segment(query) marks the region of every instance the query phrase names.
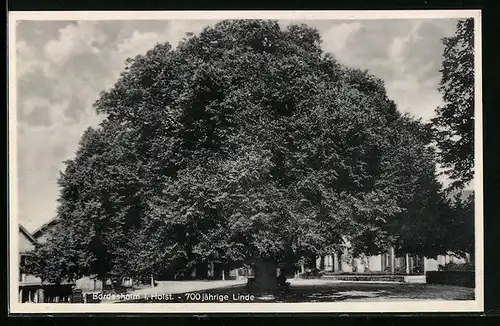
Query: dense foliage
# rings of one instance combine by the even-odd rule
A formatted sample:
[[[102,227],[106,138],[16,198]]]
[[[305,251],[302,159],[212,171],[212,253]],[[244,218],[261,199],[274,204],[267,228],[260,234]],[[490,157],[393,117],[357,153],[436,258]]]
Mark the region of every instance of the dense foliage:
[[[432,231],[439,221],[440,187],[435,178],[435,154],[429,146],[431,133],[429,127],[410,117],[400,114],[386,94],[383,82],[366,72],[341,66],[331,55],[322,52],[319,32],[306,26],[293,25],[283,29],[274,21],[223,21],[195,36],[189,35],[175,50],[168,44],[159,44],[145,54],[130,60],[114,87],[103,93],[95,104],[96,111],[105,117],[99,128],[90,128],[83,135],[75,158],[69,161],[60,181],[59,229],[39,252],[45,254],[38,267],[38,273],[49,280],[91,273],[117,280],[122,276],[148,277],[169,269],[183,275],[210,261],[232,266],[257,259],[276,262],[294,262],[301,258],[333,250],[349,240],[358,252],[379,252],[392,245],[418,253],[439,251]]]
[[[444,105],[436,110],[437,117],[433,119],[434,139],[439,149],[439,161],[445,169],[445,172],[453,182],[447,191],[451,197],[448,201],[441,220],[446,221],[449,225],[440,242],[446,244],[448,248],[463,256],[468,253],[474,261],[474,198],[473,193],[466,197],[461,194],[474,178],[474,127],[475,105],[475,87],[474,18],[458,21],[456,31],[454,36],[443,39],[444,48],[441,72],[442,77],[439,89],[443,95]]]
[[[449,177],[454,180],[453,187],[463,188],[473,179],[474,171],[474,125],[475,95],[474,42],[474,18],[458,21],[456,32],[454,36],[442,39],[445,47],[443,54],[443,62],[441,70],[442,77],[439,89],[443,95],[444,105],[436,110],[437,115],[433,122],[436,135],[435,139],[440,150],[441,163],[446,170]]]

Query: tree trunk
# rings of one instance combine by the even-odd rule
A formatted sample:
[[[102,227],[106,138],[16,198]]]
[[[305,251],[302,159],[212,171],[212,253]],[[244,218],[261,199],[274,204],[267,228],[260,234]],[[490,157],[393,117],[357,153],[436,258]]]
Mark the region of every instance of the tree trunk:
[[[395,254],[394,249],[392,246],[389,251],[390,263],[390,272],[391,274],[395,274]]]
[[[257,260],[254,264],[255,278],[249,283],[249,287],[251,291],[263,293],[264,292],[272,292],[276,289],[277,273],[277,264],[275,261],[267,260]]]
[[[208,279],[208,270],[209,272],[208,264],[206,263],[201,263],[196,265],[196,279]]]
[[[326,257],[324,256],[319,256],[320,261],[320,265],[319,269],[322,270],[326,269],[325,268],[325,261]]]
[[[119,277],[114,276],[112,277],[111,278],[111,284],[112,288],[116,291],[120,291],[122,288],[122,283],[123,279]]]
[[[406,253],[405,258],[405,270],[407,275],[410,274],[411,270],[410,269],[410,262],[409,255],[410,254]]]
[[[107,282],[107,277],[105,276],[101,276],[103,277],[100,277],[102,284],[102,292],[104,293],[107,288],[106,284]]]
[[[296,274],[297,268],[294,264],[290,262],[287,262],[284,264],[282,269],[287,278],[294,278]]]
[[[473,248],[470,250],[469,257],[469,262],[475,266],[475,248]]]
[[[313,255],[309,257],[307,266],[308,268],[313,270],[317,268],[316,261],[317,257]]]

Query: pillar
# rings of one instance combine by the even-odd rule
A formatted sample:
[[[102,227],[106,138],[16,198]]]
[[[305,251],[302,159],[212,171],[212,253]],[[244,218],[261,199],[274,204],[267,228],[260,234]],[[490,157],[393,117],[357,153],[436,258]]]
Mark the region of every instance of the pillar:
[[[335,272],[339,271],[339,266],[337,254],[335,251],[333,254],[333,271]]]
[[[425,256],[423,256],[422,259],[422,270],[425,276],[426,270],[426,260],[427,260]]]
[[[389,253],[389,259],[390,269],[390,273],[393,274],[395,273],[395,258],[394,249],[395,248],[391,247]]]
[[[406,273],[407,275],[410,274],[410,264],[409,255],[410,254],[406,253],[405,258],[406,262],[405,260]]]
[[[341,272],[343,271],[342,258],[342,253],[341,251],[337,253],[337,260],[339,265],[338,266],[338,271]]]
[[[357,259],[351,256],[351,266],[352,272],[358,272]]]
[[[212,278],[214,278],[215,272],[214,264],[215,263],[211,262],[209,264],[209,276]]]
[[[305,268],[303,262],[300,266],[300,272],[301,274],[305,273]]]
[[[23,290],[22,286],[19,291],[19,303],[22,303]]]
[[[150,279],[151,283],[151,287],[154,288],[154,278],[152,275]]]

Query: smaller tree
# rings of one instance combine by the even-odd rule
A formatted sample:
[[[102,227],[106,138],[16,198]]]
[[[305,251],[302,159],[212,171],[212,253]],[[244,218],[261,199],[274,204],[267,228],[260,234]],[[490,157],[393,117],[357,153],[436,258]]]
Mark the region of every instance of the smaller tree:
[[[474,193],[467,194],[461,192],[449,200],[448,204],[450,208],[449,231],[445,240],[450,246],[449,250],[462,257],[465,257],[468,253],[472,262],[474,262],[475,254],[475,245],[474,241],[475,237],[475,231],[474,220],[475,216],[474,203]]]
[[[474,18],[458,21],[456,32],[454,36],[442,39],[445,47],[443,54],[443,61],[441,70],[442,76],[439,89],[443,95],[444,105],[436,109],[437,116],[432,120],[435,133],[435,140],[440,151],[441,163],[447,174],[453,181],[452,188],[462,188],[473,179],[474,157],[474,115],[475,105],[474,83],[475,79],[474,60]]]
[[[58,284],[64,281],[74,281],[90,272],[87,264],[84,263],[85,259],[83,253],[77,246],[85,245],[79,241],[82,238],[72,236],[72,232],[65,232],[64,228],[59,225],[52,229],[49,235],[50,241],[42,244],[37,244],[34,249],[27,253],[29,257],[21,268],[24,273],[39,276],[43,282],[49,282]]]

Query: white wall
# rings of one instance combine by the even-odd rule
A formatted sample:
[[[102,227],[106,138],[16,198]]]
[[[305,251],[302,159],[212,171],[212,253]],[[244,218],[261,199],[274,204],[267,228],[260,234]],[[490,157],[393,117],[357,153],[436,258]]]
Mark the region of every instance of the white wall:
[[[370,271],[374,271],[381,272],[382,270],[382,257],[381,255],[378,255],[374,256],[369,256],[368,258],[368,262]]]
[[[439,264],[438,259],[429,258],[425,258],[424,265],[425,263],[425,271],[436,271],[438,270],[438,266]]]
[[[355,264],[357,268],[357,272],[359,273],[363,273],[365,270],[365,266],[363,262],[363,258],[355,258],[354,263]]]
[[[346,259],[346,256],[342,255],[341,258],[341,262],[342,272],[352,272],[353,270],[352,265],[352,261],[350,259]]]

